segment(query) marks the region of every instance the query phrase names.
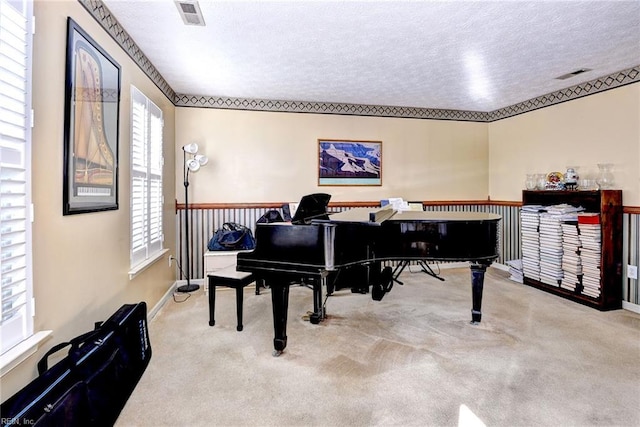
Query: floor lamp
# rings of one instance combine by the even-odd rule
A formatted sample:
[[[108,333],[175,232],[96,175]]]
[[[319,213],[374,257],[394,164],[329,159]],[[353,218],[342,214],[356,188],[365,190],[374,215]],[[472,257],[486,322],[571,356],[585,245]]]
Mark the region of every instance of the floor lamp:
[[[195,142],[182,147],[183,153],[183,168],[185,195],[185,227],[186,267],[182,273],[186,276],[187,284],[177,288],[178,292],[186,293],[195,291],[199,289],[199,285],[195,284],[191,284],[191,274],[190,255],[191,251],[190,220],[188,199],[189,173],[198,171],[200,167],[206,165],[209,159],[206,156],[197,154],[198,146]]]

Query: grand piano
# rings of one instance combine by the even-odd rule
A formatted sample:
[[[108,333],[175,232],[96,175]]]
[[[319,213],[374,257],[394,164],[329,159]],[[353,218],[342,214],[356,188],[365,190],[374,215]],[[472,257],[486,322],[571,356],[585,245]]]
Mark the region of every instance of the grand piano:
[[[287,324],[289,289],[292,284],[305,284],[313,289],[313,311],[310,317],[311,323],[318,323],[327,317],[322,293],[329,295],[339,289],[351,288],[352,292],[370,293],[374,300],[381,300],[391,289],[405,265],[411,261],[420,263],[426,273],[433,274],[424,261],[470,261],[472,296],[472,324],[480,323],[485,269],[498,257],[498,226],[501,216],[488,213],[464,212],[397,211],[389,207],[376,209],[357,208],[329,215],[326,210],[330,195],[316,194],[304,197],[291,223],[265,223],[256,225],[256,247],[252,252],[238,253],[237,270],[252,273],[271,289],[274,330],[274,356],[280,355],[287,346]]]

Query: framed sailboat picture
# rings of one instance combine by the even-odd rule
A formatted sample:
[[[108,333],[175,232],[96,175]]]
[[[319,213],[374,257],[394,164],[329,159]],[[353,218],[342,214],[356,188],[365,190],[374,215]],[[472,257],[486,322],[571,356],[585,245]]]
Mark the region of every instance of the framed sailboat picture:
[[[70,18],[67,19],[67,35],[65,103],[63,210],[63,215],[118,209],[118,125],[120,93],[121,69],[119,64]]]
[[[325,186],[351,185],[356,186],[382,186],[382,141],[376,141],[338,140],[328,139],[318,139],[318,185]]]

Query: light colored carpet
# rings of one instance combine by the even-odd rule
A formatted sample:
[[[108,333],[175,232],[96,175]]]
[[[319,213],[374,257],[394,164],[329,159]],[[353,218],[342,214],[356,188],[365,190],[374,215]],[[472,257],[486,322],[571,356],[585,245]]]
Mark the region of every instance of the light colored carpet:
[[[369,296],[342,290],[327,299],[328,320],[316,326],[301,319],[312,306],[312,290],[302,287],[291,287],[287,350],[279,357],[272,357],[273,330],[269,289],[256,296],[252,287],[245,288],[244,331],[236,332],[234,290],[218,288],[215,327],[208,327],[208,301],[202,288],[182,303],[168,302],[149,324],[153,355],[148,368],[118,420],[117,426],[464,426],[461,410],[479,425],[502,426],[640,426],[640,315],[624,310],[601,312],[508,280],[506,272],[490,267],[485,280],[482,324],[470,325],[471,291],[469,268],[443,270],[444,283],[420,273],[403,272],[404,287],[398,285],[378,303]]]

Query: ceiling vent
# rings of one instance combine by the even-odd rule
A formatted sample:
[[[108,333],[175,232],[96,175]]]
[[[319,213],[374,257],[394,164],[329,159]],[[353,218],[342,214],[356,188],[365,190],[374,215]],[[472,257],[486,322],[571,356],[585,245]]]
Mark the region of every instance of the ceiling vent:
[[[582,68],[566,74],[556,77],[555,79],[561,80],[565,80],[573,77],[586,72],[591,71],[591,69],[586,68]]]
[[[198,1],[182,0],[174,0],[180,14],[185,25],[191,25],[204,26],[205,24],[203,16],[199,6]]]

